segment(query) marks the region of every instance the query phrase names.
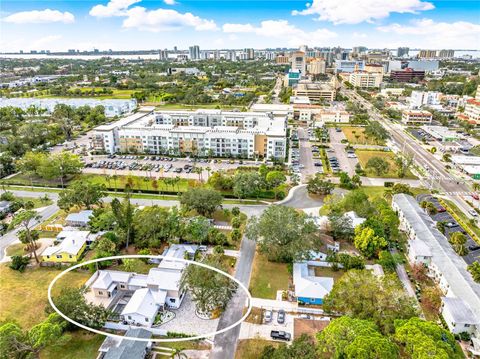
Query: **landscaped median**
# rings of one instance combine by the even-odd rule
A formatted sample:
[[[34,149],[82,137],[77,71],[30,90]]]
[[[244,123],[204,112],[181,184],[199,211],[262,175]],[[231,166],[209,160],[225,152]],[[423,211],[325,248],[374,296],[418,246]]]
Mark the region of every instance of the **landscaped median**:
[[[439,198],[439,202],[452,216],[460,225],[471,237],[474,241],[480,244],[480,239],[479,232],[480,234],[480,229],[476,228],[472,229],[472,225],[468,224],[464,219],[468,219],[465,216],[452,202]]]

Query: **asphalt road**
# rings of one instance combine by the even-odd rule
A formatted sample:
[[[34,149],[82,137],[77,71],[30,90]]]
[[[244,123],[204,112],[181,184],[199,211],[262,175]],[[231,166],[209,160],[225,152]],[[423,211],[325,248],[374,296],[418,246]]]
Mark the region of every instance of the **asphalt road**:
[[[16,241],[18,239],[17,235],[21,228],[17,228],[13,230],[0,237],[0,261],[4,260],[6,248]],[[38,221],[33,221],[32,224],[35,225],[44,221],[50,217],[59,210],[58,205],[54,204],[44,208],[42,211],[39,212],[41,219]]]
[[[214,346],[210,355],[210,359],[234,359],[240,330],[240,325],[237,326],[223,333],[217,334],[214,338]],[[237,279],[248,288],[249,286],[252,265],[255,252],[255,242],[244,237],[241,245],[238,264],[236,268],[235,277]],[[237,322],[243,315],[244,309],[247,304],[247,294],[240,288],[230,301],[220,319],[217,330],[223,329]]]

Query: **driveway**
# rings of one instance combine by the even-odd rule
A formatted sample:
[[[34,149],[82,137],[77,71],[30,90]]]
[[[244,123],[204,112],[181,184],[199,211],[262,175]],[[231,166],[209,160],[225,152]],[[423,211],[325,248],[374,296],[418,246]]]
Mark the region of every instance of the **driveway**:
[[[240,331],[239,339],[250,339],[259,337],[263,339],[272,340],[270,334],[272,330],[283,331],[290,333],[293,339],[294,319],[296,316],[287,313],[285,316],[285,323],[279,324],[277,321],[278,312],[274,311],[272,315],[272,320],[270,323],[260,324],[255,324],[247,322],[242,323]]]

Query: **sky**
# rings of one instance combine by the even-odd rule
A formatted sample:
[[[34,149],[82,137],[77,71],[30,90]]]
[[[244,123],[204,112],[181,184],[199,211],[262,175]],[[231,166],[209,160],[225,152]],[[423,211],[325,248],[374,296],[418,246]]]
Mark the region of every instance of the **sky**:
[[[192,45],[199,45],[201,49],[297,47],[303,45],[314,47],[339,46],[349,48],[355,46],[366,46],[370,48],[396,48],[403,45],[413,48],[444,49],[480,49],[480,1],[446,0],[439,1],[415,0],[353,0],[265,1],[221,0],[214,1],[152,0],[79,0],[57,1],[31,0],[1,0],[0,5],[0,52],[40,50],[64,51],[68,49],[91,50],[139,50],[173,48],[186,49]]]

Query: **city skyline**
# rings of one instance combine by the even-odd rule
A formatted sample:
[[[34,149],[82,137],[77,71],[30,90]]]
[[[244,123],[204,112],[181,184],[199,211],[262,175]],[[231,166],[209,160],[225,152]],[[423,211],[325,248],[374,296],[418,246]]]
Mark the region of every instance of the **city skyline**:
[[[0,13],[1,47],[3,51],[38,50],[66,51],[72,47],[81,50],[106,49],[123,50],[141,50],[157,48],[174,48],[186,49],[195,44],[205,49],[297,47],[304,44],[314,47],[335,46],[351,47],[362,45],[372,48],[395,48],[401,46],[420,48],[480,49],[480,26],[478,22],[479,4],[473,1],[437,1],[401,0],[394,3],[376,0],[361,1],[349,0],[340,6],[326,0],[315,0],[309,5],[302,1],[283,1],[279,2],[265,1],[248,2],[188,1],[166,0],[162,2],[135,0],[97,1],[82,2],[50,1],[4,1]]]

